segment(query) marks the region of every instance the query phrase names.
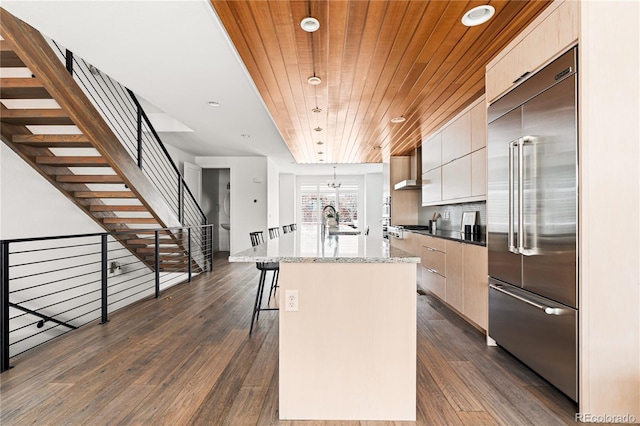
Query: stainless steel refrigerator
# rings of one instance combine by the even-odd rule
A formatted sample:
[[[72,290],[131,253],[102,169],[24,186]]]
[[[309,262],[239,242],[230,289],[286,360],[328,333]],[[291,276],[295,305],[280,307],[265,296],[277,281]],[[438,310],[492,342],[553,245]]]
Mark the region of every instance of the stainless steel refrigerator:
[[[573,48],[488,107],[488,198],[487,202],[489,273],[489,336],[576,402],[578,398],[578,344],[577,201],[577,48]]]

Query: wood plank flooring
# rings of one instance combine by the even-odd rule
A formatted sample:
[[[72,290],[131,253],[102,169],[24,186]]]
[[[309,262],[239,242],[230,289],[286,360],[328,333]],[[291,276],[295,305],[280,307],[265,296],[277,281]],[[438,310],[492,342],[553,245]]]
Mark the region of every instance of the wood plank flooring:
[[[0,375],[1,425],[152,425],[303,425],[562,425],[574,423],[575,404],[501,349],[486,346],[484,336],[430,295],[418,295],[418,355],[417,422],[307,422],[278,420],[278,312],[262,312],[252,336],[248,334],[258,272],[254,264],[228,264],[224,253],[216,255],[213,272],[201,275],[190,284],[183,284],[164,291],[159,299],[148,299],[111,314],[108,324],[92,323],[12,360],[13,369]]]

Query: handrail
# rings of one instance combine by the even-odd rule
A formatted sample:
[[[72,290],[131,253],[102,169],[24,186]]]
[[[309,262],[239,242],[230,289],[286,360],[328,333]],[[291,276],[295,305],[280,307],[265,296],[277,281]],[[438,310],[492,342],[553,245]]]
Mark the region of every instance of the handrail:
[[[193,275],[213,271],[213,224],[192,226],[121,230],[117,231],[0,240],[0,372],[9,369],[10,358],[95,320],[103,324],[109,321],[109,313],[146,297],[160,297],[162,289],[191,280]],[[40,319],[34,322],[32,315]]]
[[[69,50],[61,47],[54,41],[48,40],[57,52],[60,59],[65,62],[69,71],[106,121],[112,128],[115,134],[142,170],[161,193],[183,225],[208,224],[207,217],[188,186],[179,170],[137,98],[131,90],[89,64]],[[184,214],[188,204],[193,205],[198,217]],[[142,128],[141,117],[147,129]],[[185,188],[188,195],[184,197]],[[150,133],[152,137],[144,136]],[[129,102],[125,99],[128,94]],[[177,182],[177,186],[170,182]],[[145,143],[147,149],[143,150]]]
[[[56,323],[60,325],[65,326],[72,329],[77,329],[78,327],[72,325],[58,320],[49,316],[45,315],[33,310],[24,307],[20,305],[15,303],[9,302],[9,306],[27,313],[31,314],[45,320],[38,323],[37,328],[41,328],[45,321],[49,321]]]
[[[156,131],[149,119],[146,113],[140,104],[135,95],[131,90],[127,88],[129,94],[138,108],[142,116],[149,127],[151,131],[159,143],[160,146],[168,160],[169,160],[175,171],[180,177],[184,186],[187,191],[191,197],[202,216],[206,218],[206,215],[199,204],[198,204],[176,165]]]

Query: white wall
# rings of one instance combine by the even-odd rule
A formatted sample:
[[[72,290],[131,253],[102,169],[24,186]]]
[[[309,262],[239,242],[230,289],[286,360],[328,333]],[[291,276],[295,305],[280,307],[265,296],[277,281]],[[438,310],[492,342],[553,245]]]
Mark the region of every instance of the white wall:
[[[0,239],[7,239],[104,232],[103,228],[81,210],[2,142],[0,145]]]
[[[204,168],[230,168],[231,192],[231,253],[236,253],[251,247],[249,232],[262,230],[267,233],[268,201],[267,183],[268,179],[267,157],[196,157],[196,163]]]
[[[278,166],[272,159],[268,159],[268,177],[267,181],[268,195],[268,227],[279,227],[280,225],[279,203],[280,197],[279,170]]]
[[[381,221],[382,217],[382,211],[381,207],[383,196],[383,173],[370,173],[365,175],[365,200],[366,204],[365,211],[365,226],[369,226],[369,235],[382,238],[382,225]]]
[[[640,107],[639,59],[640,45],[640,3],[616,1],[584,1],[579,4],[581,12],[579,56],[580,136],[580,319],[581,370],[580,375],[580,412],[596,415],[632,415],[640,422],[640,176],[638,165],[640,161],[639,127]]]
[[[184,163],[187,162],[194,164],[196,164],[196,157],[182,150],[171,145],[164,143],[165,146],[173,161],[179,169],[180,173],[184,176]],[[160,134],[161,139],[163,134]]]
[[[287,224],[296,223],[296,195],[295,174],[280,174],[279,179],[279,224],[283,225]]]

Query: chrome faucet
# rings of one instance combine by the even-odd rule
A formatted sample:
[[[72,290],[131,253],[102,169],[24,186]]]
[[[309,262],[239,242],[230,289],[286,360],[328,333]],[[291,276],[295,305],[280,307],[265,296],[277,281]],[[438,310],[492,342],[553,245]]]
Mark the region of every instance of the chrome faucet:
[[[332,213],[334,218],[335,218],[337,213],[334,207],[330,205],[327,205],[323,208],[322,213],[322,222],[323,228],[326,224],[327,218],[327,214]],[[327,213],[327,210],[330,210],[329,213]]]

